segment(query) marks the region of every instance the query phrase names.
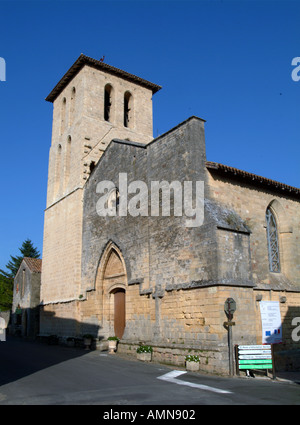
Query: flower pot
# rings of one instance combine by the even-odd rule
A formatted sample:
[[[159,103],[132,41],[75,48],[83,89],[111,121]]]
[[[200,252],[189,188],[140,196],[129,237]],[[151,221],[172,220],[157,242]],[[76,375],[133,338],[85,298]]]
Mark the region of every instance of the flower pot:
[[[85,348],[87,351],[90,347],[92,341],[91,338],[84,338],[84,342],[83,340]]]
[[[141,353],[137,353],[137,359],[141,361],[150,362],[152,358],[152,354],[151,352],[147,353],[149,352],[145,352]]]
[[[200,367],[200,366],[199,362],[190,361],[186,361],[186,370],[191,371],[199,371]]]
[[[109,340],[108,342],[109,354],[115,354],[115,353],[117,346],[117,340]]]

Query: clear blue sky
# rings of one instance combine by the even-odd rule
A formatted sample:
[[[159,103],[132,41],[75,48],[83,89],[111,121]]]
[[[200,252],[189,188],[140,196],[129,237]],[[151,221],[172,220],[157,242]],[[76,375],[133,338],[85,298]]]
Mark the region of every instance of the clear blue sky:
[[[81,53],[99,59],[105,54],[105,62],[163,86],[153,99],[154,122],[153,131],[155,138],[192,115],[196,115],[207,120],[206,129],[207,159],[249,171],[300,188],[300,83],[292,80],[292,58],[300,56],[300,2],[296,1],[171,1],[51,1],[11,1],[0,1],[0,56],[6,60],[6,82],[0,82],[1,161],[0,268],[4,268],[11,254],[16,255],[23,241],[29,237],[42,253],[43,224],[46,195],[49,147],[51,142],[52,104],[43,100]]]

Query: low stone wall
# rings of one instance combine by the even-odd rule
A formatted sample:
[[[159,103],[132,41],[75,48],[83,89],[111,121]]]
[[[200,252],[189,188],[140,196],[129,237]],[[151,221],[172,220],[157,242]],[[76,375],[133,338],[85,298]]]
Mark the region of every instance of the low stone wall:
[[[200,360],[200,370],[211,373],[228,374],[228,356],[226,350],[221,348],[214,350],[203,350],[190,348],[186,346],[173,344],[154,344],[148,341],[145,345],[151,345],[153,349],[152,359],[157,362],[177,366],[185,367],[185,356],[189,354],[194,355],[198,355]],[[118,345],[118,352],[134,356],[136,356],[136,350],[140,344],[137,342],[128,342],[120,341]]]

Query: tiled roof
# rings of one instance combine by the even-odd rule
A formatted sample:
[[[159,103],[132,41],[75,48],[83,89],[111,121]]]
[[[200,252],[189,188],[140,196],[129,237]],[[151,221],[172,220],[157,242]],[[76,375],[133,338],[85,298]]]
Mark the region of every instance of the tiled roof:
[[[155,84],[134,75],[127,72],[114,67],[98,60],[89,57],[83,54],[82,53],[75,62],[58,83],[51,92],[46,98],[46,101],[53,102],[56,98],[67,85],[84,66],[88,65],[92,67],[123,78],[130,81],[152,90],[153,94],[160,90],[161,86]]]
[[[215,171],[223,175],[226,175],[235,178],[239,179],[239,181],[243,180],[249,184],[258,185],[262,187],[277,191],[283,194],[296,196],[297,198],[300,197],[300,189],[295,187],[284,184],[264,177],[241,170],[233,167],[228,166],[218,163],[207,161],[205,166],[210,170]]]
[[[32,272],[36,272],[41,273],[42,269],[42,260],[40,259],[34,258],[24,257],[24,259],[23,259],[26,263],[29,268]]]

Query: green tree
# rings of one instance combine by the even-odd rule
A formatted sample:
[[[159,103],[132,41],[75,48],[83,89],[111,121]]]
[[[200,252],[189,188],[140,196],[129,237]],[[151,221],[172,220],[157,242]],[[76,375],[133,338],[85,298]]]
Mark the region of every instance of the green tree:
[[[0,310],[8,310],[11,308],[13,297],[13,290],[14,278],[17,272],[24,257],[36,258],[40,258],[40,253],[37,248],[34,247],[32,242],[30,239],[26,239],[19,250],[22,255],[16,256],[10,256],[11,260],[7,263],[6,267],[9,271],[0,270]]]
[[[20,255],[15,257],[11,255],[11,260],[7,263],[6,267],[9,271],[7,272],[0,269],[0,273],[6,277],[10,278],[14,278],[17,272],[24,257],[34,258],[38,258],[40,257],[40,253],[37,248],[34,247],[32,242],[30,239],[26,239],[19,250],[20,251],[22,255],[20,257]]]
[[[4,311],[12,309],[11,308],[13,296],[13,278],[9,278],[0,273],[0,311]]]

